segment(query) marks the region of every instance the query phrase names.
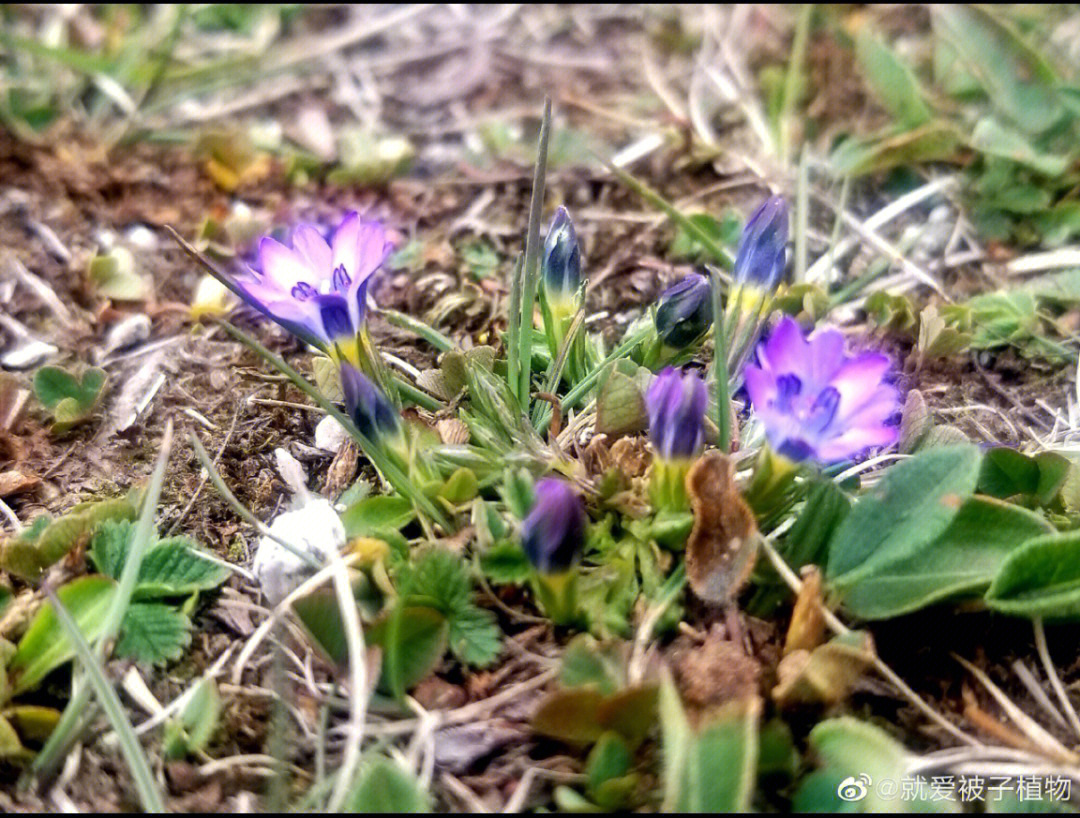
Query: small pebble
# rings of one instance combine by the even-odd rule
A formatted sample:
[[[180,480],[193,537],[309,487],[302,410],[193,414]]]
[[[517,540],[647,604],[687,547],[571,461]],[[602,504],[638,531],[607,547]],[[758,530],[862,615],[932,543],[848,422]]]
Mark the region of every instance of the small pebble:
[[[340,519],[330,502],[321,497],[310,501],[300,508],[282,513],[270,525],[271,532],[313,558],[316,563],[323,564],[332,553],[344,546],[346,539],[345,531]],[[252,565],[252,570],[258,580],[267,602],[271,606],[275,606],[314,573],[314,568],[305,561],[270,537],[261,536]]]
[[[154,232],[146,226],[141,224],[132,225],[126,232],[125,237],[127,243],[141,249],[152,250],[157,248],[158,244],[158,239]]]
[[[332,454],[338,453],[343,446],[348,436],[346,430],[334,417],[327,415],[317,424],[314,435],[314,444],[316,448]]]
[[[32,368],[43,363],[58,352],[55,346],[39,340],[27,339],[22,341],[16,346],[6,351],[0,359],[0,367],[10,370],[23,370]]]
[[[101,354],[103,357],[113,352],[123,350],[144,342],[149,338],[151,326],[151,320],[146,314],[137,313],[122,319],[113,325],[106,336]]]

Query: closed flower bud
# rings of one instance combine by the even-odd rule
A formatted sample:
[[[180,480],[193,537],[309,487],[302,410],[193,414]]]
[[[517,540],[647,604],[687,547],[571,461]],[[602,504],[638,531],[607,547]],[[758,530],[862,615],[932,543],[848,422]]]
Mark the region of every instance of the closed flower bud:
[[[341,380],[347,413],[364,436],[377,442],[386,436],[400,432],[400,425],[397,413],[384,394],[364,375],[358,369],[347,363],[342,363],[340,370]]]
[[[531,510],[522,523],[521,534],[523,548],[529,560],[540,574],[555,574],[567,571],[579,558],[583,546],[587,519],[581,500],[564,480],[556,478],[546,478],[538,483],[535,488],[536,500]]]
[[[747,223],[742,233],[734,268],[734,277],[737,284],[749,286],[764,292],[772,292],[777,286],[783,274],[786,261],[786,246],[788,238],[788,211],[785,199],[776,196],[768,199],[756,210]]]
[[[669,366],[659,374],[650,387],[646,397],[646,406],[648,411],[650,439],[658,457],[664,460],[687,459],[694,457],[704,444],[704,419],[707,403],[706,386],[694,372],[683,374]]]
[[[658,337],[669,347],[681,349],[698,340],[708,329],[712,322],[712,302],[710,282],[705,276],[692,272],[662,293],[655,314],[655,324]]]
[[[578,240],[568,212],[565,208],[560,206],[553,219],[545,241],[542,269],[542,277],[545,289],[550,296],[572,297],[581,285],[581,255]]]

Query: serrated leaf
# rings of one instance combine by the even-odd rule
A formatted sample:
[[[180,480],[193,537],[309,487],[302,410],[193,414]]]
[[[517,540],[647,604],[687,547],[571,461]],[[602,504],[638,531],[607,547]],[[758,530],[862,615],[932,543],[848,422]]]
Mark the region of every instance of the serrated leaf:
[[[1015,550],[1000,568],[985,596],[985,600],[991,609],[1018,616],[1055,618],[1075,618],[1080,615],[1080,532],[1072,531],[1061,534],[1053,534],[1029,540]]]
[[[448,624],[445,616],[432,607],[398,604],[371,626],[367,635],[370,642],[383,648],[383,658],[378,686],[380,690],[399,698],[408,690],[431,673],[441,660],[448,643]]]
[[[968,443],[924,451],[890,468],[868,495],[861,498],[837,529],[830,542],[827,573],[837,588],[844,589],[879,565],[905,558],[944,532],[958,512],[963,502],[975,489],[981,457],[980,449]]]
[[[498,657],[502,648],[502,635],[493,612],[471,605],[465,608],[455,612],[449,619],[449,639],[450,649],[457,658],[467,665],[482,668],[491,665]]]
[[[346,810],[355,813],[374,813],[389,814],[430,812],[430,798],[413,776],[396,763],[380,754],[365,761],[360,768],[356,782],[346,801]]]
[[[37,613],[19,643],[15,654],[7,667],[12,696],[34,688],[53,670],[73,658],[74,652],[50,603],[46,603]],[[99,635],[104,624],[105,614],[112,602],[117,585],[111,578],[99,576],[87,576],[71,581],[57,590],[57,597],[71,615],[88,641],[93,642]]]
[[[157,597],[184,596],[200,591],[212,589],[222,584],[229,577],[229,570],[199,556],[201,548],[188,537],[175,537],[160,541],[147,551],[140,566],[135,593],[137,599]]]
[[[1023,508],[988,498],[976,496],[967,500],[953,521],[941,536],[907,558],[876,567],[844,590],[842,600],[845,609],[858,618],[872,620],[899,616],[949,598],[978,596],[990,583],[1008,557],[1021,543],[1052,531],[1052,527],[1040,516]]]
[[[114,652],[117,657],[128,658],[147,664],[156,665],[180,658],[191,640],[191,622],[185,614],[173,607],[162,603],[132,602],[125,613]]]

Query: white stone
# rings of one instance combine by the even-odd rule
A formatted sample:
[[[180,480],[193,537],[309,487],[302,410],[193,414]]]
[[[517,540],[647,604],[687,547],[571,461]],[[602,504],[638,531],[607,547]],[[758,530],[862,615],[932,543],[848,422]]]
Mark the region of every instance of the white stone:
[[[347,537],[340,518],[327,499],[318,498],[311,500],[300,508],[282,513],[270,525],[270,532],[312,558],[320,565],[325,564],[330,555],[344,546]],[[262,536],[259,540],[251,569],[258,580],[268,605],[275,606],[314,573],[315,569],[295,554],[270,537]]]
[[[56,354],[58,350],[55,346],[39,340],[31,339],[21,339],[16,346],[6,351],[0,359],[0,366],[5,369],[14,370],[24,370],[37,366]]]
[[[317,424],[314,435],[314,446],[318,449],[333,454],[337,454],[345,444],[348,434],[344,427],[333,416],[327,415]]]
[[[126,349],[142,342],[149,338],[151,327],[151,320],[146,314],[136,313],[119,321],[111,327],[104,341],[102,355]]]

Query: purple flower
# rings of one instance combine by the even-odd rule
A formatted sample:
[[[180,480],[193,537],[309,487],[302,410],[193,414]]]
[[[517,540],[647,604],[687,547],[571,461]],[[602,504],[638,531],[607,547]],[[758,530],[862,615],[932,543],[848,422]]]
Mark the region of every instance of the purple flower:
[[[580,499],[565,481],[557,478],[544,478],[535,487],[536,500],[531,510],[522,523],[521,534],[523,548],[532,565],[542,574],[560,573],[569,569],[578,558],[583,547],[587,518]]]
[[[737,284],[751,286],[764,292],[771,292],[776,288],[784,271],[786,260],[786,245],[788,237],[788,214],[786,202],[782,197],[775,196],[768,199],[752,214],[742,233],[734,268],[734,277]]]
[[[892,363],[889,357],[879,352],[865,352],[850,358],[844,354],[844,337],[837,329],[821,328],[807,340],[794,318],[785,316],[768,339],[758,347],[758,366],[748,365],[744,371],[747,392],[758,416],[764,424],[769,441],[777,452],[794,460],[812,459],[824,464],[850,459],[870,447],[888,445],[896,439],[897,429],[887,423],[900,406],[897,388],[882,382]]]
[[[363,221],[356,212],[348,213],[327,241],[316,227],[310,224],[301,224],[292,233],[291,248],[267,236],[258,245],[257,262],[246,279],[238,282],[250,302],[288,330],[339,358],[355,359],[355,339],[364,322],[367,284],[371,276],[384,262],[391,248],[382,225],[372,221]]]
[[[706,389],[700,378],[693,371],[683,374],[671,367],[666,367],[655,379],[649,389],[646,398],[649,421],[650,438],[657,455],[664,460],[693,458],[704,444],[704,419],[707,403]]]
[[[347,413],[364,436],[376,442],[388,434],[395,434],[400,431],[398,414],[386,397],[370,380],[351,364],[342,362],[340,371],[343,394]]]
[[[655,314],[655,324],[658,336],[667,346],[679,349],[685,348],[706,332],[712,322],[712,299],[710,282],[705,276],[692,272],[670,287],[661,294]]]

